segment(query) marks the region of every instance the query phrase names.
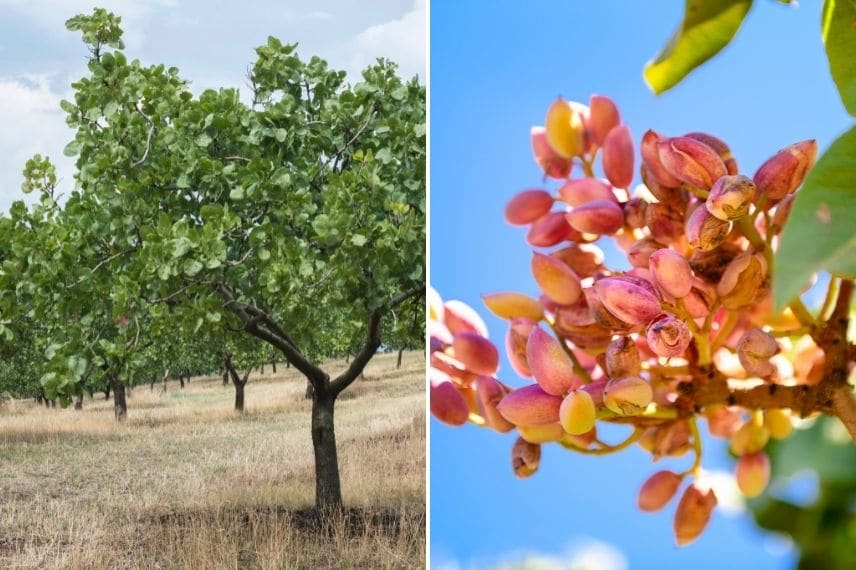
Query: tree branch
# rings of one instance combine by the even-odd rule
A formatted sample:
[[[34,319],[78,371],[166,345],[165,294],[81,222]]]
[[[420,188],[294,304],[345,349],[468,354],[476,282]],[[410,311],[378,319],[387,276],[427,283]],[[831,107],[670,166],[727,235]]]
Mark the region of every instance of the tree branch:
[[[370,312],[367,320],[366,333],[366,339],[361,348],[346,370],[330,383],[330,391],[334,396],[340,393],[356,380],[381,344],[381,320],[384,315],[405,301],[424,291],[424,286],[417,286],[396,296],[384,307]]]
[[[264,318],[257,315],[251,315],[248,311],[249,307],[242,307],[228,288],[223,283],[219,283],[214,287],[224,300],[224,307],[233,312],[244,325],[244,330],[250,334],[270,344],[280,350],[289,362],[305,376],[313,386],[318,394],[326,393],[329,377],[322,369],[311,362],[290,342],[278,334],[268,326],[263,326]]]

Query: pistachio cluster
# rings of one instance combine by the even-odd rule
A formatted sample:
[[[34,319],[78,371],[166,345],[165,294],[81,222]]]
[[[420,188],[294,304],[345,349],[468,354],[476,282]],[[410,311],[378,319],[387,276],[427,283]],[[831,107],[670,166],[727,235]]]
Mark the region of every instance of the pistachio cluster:
[[[433,289],[429,298],[431,353],[430,399],[433,416],[451,426],[470,422],[505,433],[516,429],[519,436],[512,449],[512,467],[519,477],[530,477],[538,468],[541,444],[553,442],[580,453],[605,454],[638,444],[656,459],[695,453],[691,468],[681,472],[660,470],[641,485],[638,507],[646,512],[666,507],[688,478],[673,519],[677,544],[689,544],[702,533],[718,500],[701,470],[702,448],[696,417],[705,417],[711,435],[728,439],[737,458],[736,479],[741,491],[750,498],[764,491],[771,469],[764,448],[769,438],[784,438],[792,431],[791,412],[785,409],[748,409],[724,403],[699,406],[687,388],[717,373],[734,386],[813,384],[823,372],[824,354],[805,333],[813,319],[799,299],[781,314],[773,313],[770,289],[772,258],[795,194],[816,157],[815,141],[799,142],[776,153],[750,177],[742,175],[727,143],[707,133],[690,133],[672,138],[649,130],[641,138],[641,184],[632,189],[636,160],[632,135],[610,98],[594,95],[587,106],[559,98],[548,109],[544,125],[531,128],[532,150],[549,188],[524,189],[509,200],[504,214],[508,224],[528,227],[526,240],[534,249],[530,270],[542,294],[537,298],[513,291],[484,295],[486,308],[509,323],[504,349],[515,373],[534,382],[515,389],[497,380],[498,352],[477,312],[460,301],[443,301]],[[630,424],[634,431],[623,441],[612,445],[598,438],[597,422]],[[611,238],[626,255],[626,268],[609,268],[596,241]],[[594,176],[598,156],[603,178]]]

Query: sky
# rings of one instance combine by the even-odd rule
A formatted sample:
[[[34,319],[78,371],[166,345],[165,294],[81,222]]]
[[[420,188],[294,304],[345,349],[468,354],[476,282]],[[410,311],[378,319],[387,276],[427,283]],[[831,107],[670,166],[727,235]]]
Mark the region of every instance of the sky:
[[[508,226],[502,220],[504,205],[518,190],[541,186],[541,174],[531,158],[529,127],[541,124],[547,107],[558,95],[586,103],[591,93],[610,95],[617,103],[636,143],[648,127],[669,135],[706,130],[729,143],[744,173],[751,175],[764,160],[788,144],[815,137],[822,151],[851,124],[830,78],[821,40],[819,2],[790,7],[771,1],[757,2],[734,42],[675,89],[657,98],[643,84],[642,67],[669,37],[681,17],[683,1],[629,2],[614,0],[590,2],[500,0],[495,2],[433,2],[431,6],[431,180],[430,281],[445,299],[461,299],[477,309],[487,321],[492,338],[502,348],[506,324],[488,314],[479,295],[503,290],[538,294],[529,270],[532,249],[524,242],[525,229]],[[674,504],[656,514],[643,514],[634,507],[639,485],[657,469],[685,470],[691,457],[654,464],[637,447],[607,458],[579,456],[550,445],[544,448],[539,471],[529,480],[516,480],[509,464],[514,437],[475,427],[451,428],[431,419],[431,559],[433,568],[448,570],[500,567],[515,561],[541,564],[539,568],[568,568],[583,555],[596,555],[592,568],[615,570],[626,568],[737,568],[777,569],[794,567],[795,553],[787,541],[758,531],[727,487],[730,477],[720,475],[720,504],[706,532],[695,544],[680,550],[675,547],[671,527]],[[734,468],[721,441],[705,441],[704,468],[724,474]],[[513,386],[525,385],[502,357],[498,378]],[[811,490],[810,475],[791,484]]]
[[[62,150],[72,137],[59,106],[60,99],[71,97],[71,83],[86,73],[87,52],[77,33],[66,31],[64,21],[79,13],[90,13],[95,6],[104,7],[122,17],[127,56],[149,63],[178,67],[183,77],[192,81],[192,88],[197,94],[207,88],[238,87],[247,93],[245,75],[254,60],[254,49],[272,35],[287,43],[299,42],[298,53],[306,59],[315,54],[327,60],[333,68],[347,70],[349,80],[358,80],[360,71],[382,55],[398,63],[403,77],[426,76],[427,0],[373,0],[369,3],[342,0],[255,0],[247,2],[188,0],[0,0],[0,211],[7,211],[12,201],[22,198],[21,189],[23,163],[36,153],[47,154],[58,166],[60,192],[67,192],[73,187],[73,162],[62,155]]]

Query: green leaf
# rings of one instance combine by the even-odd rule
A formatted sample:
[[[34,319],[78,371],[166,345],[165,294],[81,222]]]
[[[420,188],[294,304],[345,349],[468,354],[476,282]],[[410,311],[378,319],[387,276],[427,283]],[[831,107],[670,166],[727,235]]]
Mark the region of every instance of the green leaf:
[[[830,71],[846,109],[851,115],[856,116],[856,3],[852,0],[826,0],[823,7],[822,22],[822,34],[830,67]]]
[[[195,145],[202,147],[207,147],[212,142],[212,138],[205,133],[201,133],[195,140]]]
[[[354,234],[351,238],[351,242],[358,247],[364,246],[367,242],[367,238],[360,234]]]
[[[856,218],[856,126],[834,141],[808,175],[794,202],[792,212],[783,232],[776,258],[773,287],[776,308],[782,307],[797,296],[815,272],[822,270],[851,277],[856,276],[856,229],[852,221]]]
[[[231,190],[229,195],[232,200],[241,200],[244,196],[244,191],[243,187],[237,186]]]
[[[75,140],[69,143],[64,147],[63,154],[68,157],[73,157],[78,155],[82,144]]]
[[[656,94],[660,94],[677,84],[693,70],[716,54],[729,43],[741,25],[752,4],[752,0],[685,0],[685,11],[683,20],[668,42],[654,59],[646,64],[643,75],[649,86]]]
[[[287,131],[283,128],[278,128],[274,130],[274,135],[277,141],[281,143],[285,141],[287,137]]]

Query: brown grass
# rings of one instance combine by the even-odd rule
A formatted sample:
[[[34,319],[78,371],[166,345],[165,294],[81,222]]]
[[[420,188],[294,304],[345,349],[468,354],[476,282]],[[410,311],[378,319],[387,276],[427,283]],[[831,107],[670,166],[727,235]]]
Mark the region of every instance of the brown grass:
[[[416,568],[425,566],[425,467],[424,366],[421,352],[406,354],[401,370],[395,370],[395,355],[377,355],[367,368],[365,380],[358,380],[336,404],[336,425],[344,499],[349,508],[336,521],[320,523],[311,511],[314,489],[308,401],[303,399],[304,382],[296,373],[279,366],[278,374],[252,375],[246,389],[247,412],[240,416],[233,411],[234,390],[217,378],[194,379],[183,391],[171,380],[167,390],[136,387],[128,400],[129,416],[124,426],[113,420],[112,403],[100,395],[85,401],[83,410],[43,408],[29,402],[10,402],[0,408],[0,568],[202,568]],[[331,362],[328,370],[342,369],[345,362]]]

